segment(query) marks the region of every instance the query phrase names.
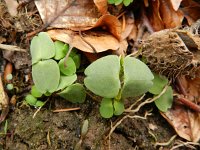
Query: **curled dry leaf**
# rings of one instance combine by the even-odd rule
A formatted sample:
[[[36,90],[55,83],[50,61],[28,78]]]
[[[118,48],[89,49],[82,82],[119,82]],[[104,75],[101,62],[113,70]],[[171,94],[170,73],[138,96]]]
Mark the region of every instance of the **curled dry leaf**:
[[[9,109],[8,105],[9,103],[8,97],[4,90],[2,81],[1,74],[0,75],[0,105],[2,110],[0,118],[0,123],[2,123],[5,119],[8,113]]]
[[[179,10],[175,11],[173,8],[172,3],[171,5],[170,0],[160,0],[160,15],[163,21],[165,29],[166,28],[171,28],[180,27],[182,23],[184,17],[182,12]]]
[[[8,11],[10,14],[10,15],[14,17],[15,16],[17,16],[17,12],[18,14],[17,9],[18,5],[19,5],[17,1],[15,0],[5,0],[8,10]]]
[[[121,36],[122,41],[123,40],[127,38],[133,30],[133,29],[136,25],[135,24],[134,17],[133,19],[132,15],[128,16],[126,16],[125,21],[126,25],[125,23],[125,29],[122,31]]]
[[[108,4],[107,0],[94,0],[94,2],[100,13],[103,15],[109,12],[107,10],[108,8]]]
[[[89,0],[69,0],[71,1],[61,0],[35,0],[35,3],[37,7],[41,17],[45,25],[51,22],[53,22],[49,25],[52,27],[61,28],[65,28],[77,30],[85,30],[89,29],[95,25],[98,19],[101,15],[98,11],[93,1]]]
[[[183,0],[170,0],[170,2],[174,10],[177,11],[180,6],[180,5],[182,1]]]
[[[199,12],[200,8],[200,4],[196,2],[192,1],[188,4],[188,5],[180,9],[183,11],[184,15],[184,16],[187,20],[188,24],[191,25],[198,19],[200,18],[200,14]]]
[[[185,95],[187,99],[191,100],[191,101],[200,103],[200,79],[199,77],[192,79],[188,77],[184,76],[180,76],[182,77],[179,77],[179,79],[183,89],[184,89],[186,95]]]
[[[200,137],[200,115],[199,113],[195,113],[185,109],[185,107],[179,104],[175,104],[172,108],[165,113],[161,113],[164,118],[171,124],[179,136],[189,141],[191,141],[195,142],[199,141]]]
[[[161,17],[159,12],[160,6],[160,1],[158,0],[154,0],[156,1],[152,1],[149,3],[149,7],[146,8],[146,14],[150,22],[150,23],[152,26],[154,30],[155,31],[159,31],[163,29],[164,29],[164,25]]]
[[[114,37],[108,33],[106,32],[100,32],[94,31],[96,32],[91,31],[87,31],[83,33],[82,34],[84,39],[88,42],[95,48],[97,52],[102,52],[110,49],[113,50],[117,50],[120,46],[120,42]],[[82,40],[78,33],[74,32],[70,30],[49,30],[48,33],[52,39],[57,40],[59,40],[63,42],[68,43],[72,46],[85,52],[88,52],[93,53],[93,49],[86,43]]]

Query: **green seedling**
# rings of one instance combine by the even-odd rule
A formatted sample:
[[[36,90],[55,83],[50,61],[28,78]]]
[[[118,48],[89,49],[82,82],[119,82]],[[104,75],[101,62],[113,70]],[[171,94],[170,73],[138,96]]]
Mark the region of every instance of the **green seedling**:
[[[173,101],[173,91],[171,86],[169,86],[164,94],[161,96],[156,100],[155,99],[155,104],[160,111],[165,112],[170,108],[171,108]],[[153,86],[149,89],[149,92],[155,96],[159,95],[162,91],[164,87],[168,84],[168,79],[165,77],[160,75],[154,74]]]
[[[109,5],[110,4],[113,4],[118,5],[123,3],[125,7],[126,6],[128,6],[134,1],[132,0],[108,0]]]
[[[44,32],[40,32],[39,35],[34,37],[31,42],[30,51],[31,49],[32,64],[38,63],[38,62],[42,60],[49,59],[55,56],[55,47],[54,43],[51,39],[48,34]]]
[[[25,100],[29,105],[34,106],[35,106],[35,105],[37,101],[37,100],[33,95],[29,94],[25,97]]]
[[[64,44],[64,43],[60,41],[56,41],[54,42],[55,46],[55,53],[56,51],[54,58],[55,60],[59,60],[63,58],[64,58],[67,53],[67,52],[69,49],[69,45],[68,44]]]
[[[61,59],[59,62],[59,68],[62,74],[66,75],[67,76],[73,75],[76,71],[76,65],[72,58],[70,57],[68,57],[66,63],[65,62],[65,58]]]
[[[83,85],[79,84],[80,83],[76,83],[74,84],[73,84],[69,86],[59,93],[57,94],[60,96],[65,99],[66,99],[71,102],[74,103],[83,103],[86,97],[85,89],[84,89]]]
[[[78,54],[76,49],[72,49],[72,51],[67,59],[66,63],[64,66],[65,57],[69,49],[69,45],[58,41],[53,42],[47,33],[42,32],[37,35],[32,39],[31,44],[32,68],[32,73],[33,81],[35,85],[32,87],[31,94],[36,98],[40,97],[44,94],[45,96],[49,96],[53,93],[58,93],[64,98],[72,102],[84,102],[85,98],[85,91],[82,85],[77,84],[73,84],[77,79],[76,70],[80,65],[80,55]],[[42,105],[42,101],[32,102],[33,97],[28,103],[37,107]],[[28,96],[28,100],[29,98],[31,96]]]
[[[37,100],[36,104],[35,102],[35,107],[42,107],[45,103],[43,101]]]
[[[37,89],[35,85],[33,85],[31,89],[31,95],[32,95],[37,98],[41,97],[43,94]]]
[[[12,74],[8,74],[6,77],[6,78],[8,81],[12,80],[13,77]]]
[[[99,59],[86,68],[85,73],[86,77],[84,81],[86,87],[95,94],[103,97],[100,108],[100,114],[105,118],[109,118],[114,115],[118,115],[122,114],[124,110],[124,106],[123,101],[126,98],[131,97],[135,97],[141,95],[145,93],[150,89],[153,84],[152,80],[154,77],[149,68],[141,61],[135,58],[131,57],[127,57],[123,58],[114,55],[110,55]]]
[[[6,85],[7,90],[13,90],[14,87],[13,84],[10,83]]]

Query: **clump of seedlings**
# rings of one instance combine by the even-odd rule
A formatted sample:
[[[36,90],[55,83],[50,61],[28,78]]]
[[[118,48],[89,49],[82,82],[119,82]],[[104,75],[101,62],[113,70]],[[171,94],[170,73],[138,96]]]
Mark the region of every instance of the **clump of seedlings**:
[[[72,49],[72,50],[68,58],[64,58],[69,50],[69,45],[58,41],[53,42],[47,33],[42,32],[37,35],[32,39],[30,48],[31,52],[32,60],[32,74],[34,85],[32,88],[31,95],[27,95],[26,100],[30,105],[35,105],[40,101],[36,99],[44,95],[49,97],[53,93],[57,94],[63,98],[71,102],[76,103],[76,102],[80,103],[84,102],[86,95],[83,85],[78,83],[74,83],[77,79],[76,71],[80,65],[80,55],[78,54],[76,49]]]

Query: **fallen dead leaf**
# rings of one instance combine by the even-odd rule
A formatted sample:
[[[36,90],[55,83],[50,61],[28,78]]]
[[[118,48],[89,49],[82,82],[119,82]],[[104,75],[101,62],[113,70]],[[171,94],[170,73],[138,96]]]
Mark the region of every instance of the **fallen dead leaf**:
[[[122,41],[123,40],[127,38],[131,33],[133,31],[133,27],[134,29],[136,25],[135,26],[135,22],[133,16],[134,15],[128,15],[130,16],[126,16],[125,21],[126,22],[124,31],[122,31],[121,36]]]
[[[90,31],[85,31],[87,32],[82,32],[83,38],[87,41],[95,48],[97,52],[102,52],[110,49],[111,50],[116,50],[120,47],[120,43],[115,37],[111,35],[107,32],[102,32],[94,31],[96,32]],[[85,52],[88,52],[92,53],[94,52],[92,48],[86,43],[82,40],[78,33],[74,32],[70,30],[49,30],[48,33],[52,39],[62,41],[62,42],[70,44],[72,46]]]
[[[94,2],[100,13],[103,15],[108,13],[107,8],[108,10],[108,4],[107,0],[94,0]]]
[[[170,0],[160,0],[160,15],[162,19],[164,26],[166,29],[171,28],[180,27],[182,23],[184,17],[182,12],[179,10],[175,11],[173,8],[172,3],[171,5]]]
[[[174,10],[177,11],[180,6],[180,5],[182,1],[183,0],[170,0],[170,2]]]
[[[151,1],[151,3],[149,3],[149,7],[148,7],[145,9],[147,18],[148,18],[150,23],[152,26],[154,30],[155,31],[159,31],[163,29],[164,29],[164,25],[160,14],[159,12],[160,6],[160,1],[158,0],[154,0],[156,1]]]
[[[0,117],[0,123],[2,123],[5,119],[7,115],[9,110],[9,105],[8,107],[9,101],[7,94],[5,93],[2,81],[1,74],[0,75],[0,104],[2,111]]]
[[[193,2],[189,3],[189,5],[180,9],[181,10],[183,11],[184,15],[184,16],[187,20],[188,24],[191,25],[197,20],[200,18],[200,12],[199,14],[200,10],[199,12],[200,8],[200,4],[196,2],[192,1]]]
[[[35,0],[35,3],[42,19],[45,25],[46,24],[52,23],[49,25],[52,27],[60,28],[64,28],[78,30],[86,30],[92,28],[96,23],[98,19],[101,15],[98,11],[93,1],[89,0],[75,0],[71,1],[61,0]]]
[[[18,11],[17,10],[18,5],[19,6],[18,2],[15,0],[5,0],[8,10],[8,11],[10,14],[10,15],[14,17],[17,16]]]
[[[179,136],[189,141],[191,141],[195,142],[199,141],[200,137],[200,115],[199,113],[191,112],[191,111],[187,109],[183,106],[179,104],[175,104],[174,103],[173,108],[169,109],[166,113],[161,113],[161,114],[172,126],[175,130]]]

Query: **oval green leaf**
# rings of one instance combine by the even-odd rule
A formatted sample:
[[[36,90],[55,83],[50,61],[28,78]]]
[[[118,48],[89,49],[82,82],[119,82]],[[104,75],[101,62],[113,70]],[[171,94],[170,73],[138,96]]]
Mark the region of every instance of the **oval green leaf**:
[[[114,115],[121,115],[123,113],[125,108],[124,107],[124,103],[121,101],[115,100],[114,103],[113,107],[114,105]]]
[[[163,89],[167,84],[168,83],[168,79],[164,76],[159,75],[154,73],[153,85],[149,90],[149,92],[155,95],[157,95],[161,93]]]
[[[69,49],[69,45],[64,43],[60,41],[56,41],[54,42],[55,46],[55,54],[54,58],[55,60],[59,60],[65,57],[67,53],[67,52]]]
[[[63,72],[63,74],[68,76],[73,75],[76,71],[76,65],[72,58],[70,57],[68,57],[66,63],[66,67],[64,66],[64,62],[65,58],[61,59],[59,62],[59,67],[62,74]]]
[[[156,106],[157,106],[160,111],[165,112],[170,108],[171,108],[173,101],[173,91],[171,86],[169,86],[165,93],[156,100],[155,101]]]
[[[154,77],[151,71],[146,64],[145,64],[141,61],[135,58],[131,57],[125,57],[124,62],[124,85],[122,91],[122,97],[124,98],[131,97],[135,97],[145,93],[150,89],[153,84],[152,79],[153,81]]]
[[[60,73],[58,65],[55,60],[50,59],[50,60],[39,61],[38,63],[33,65],[32,68],[32,74],[34,83],[39,92],[44,93],[48,92],[51,93],[55,92],[59,84],[60,77]]]
[[[31,93],[34,97],[38,98],[42,96],[43,94],[37,89],[35,85],[33,85],[31,89]]]
[[[118,94],[120,87],[120,81],[119,77],[120,69],[120,60],[118,56],[113,55],[109,55],[101,58],[97,60],[87,67],[85,71],[85,75],[87,76],[84,80],[85,86],[91,91],[97,95],[107,98],[114,98]]]
[[[61,92],[57,94],[61,97],[73,103],[82,103],[84,102],[86,97],[86,93],[84,88],[83,85],[82,85],[78,83],[74,84],[69,86]]]
[[[56,91],[61,90],[74,83],[77,79],[77,75],[75,74],[71,76],[60,76],[60,82],[58,87]]]
[[[34,64],[40,61],[40,60],[47,59],[51,58],[55,56],[55,48],[54,44],[52,40],[48,34],[44,32],[41,32],[37,35],[39,36],[36,36],[32,39],[30,48],[32,60],[32,64]]]
[[[112,99],[107,98],[103,98],[101,102],[100,108],[99,108],[101,116],[104,118],[111,118],[113,115],[114,110],[112,102]]]
[[[25,100],[29,105],[34,106],[35,106],[35,105],[37,101],[37,100],[33,95],[29,94],[25,97]]]

